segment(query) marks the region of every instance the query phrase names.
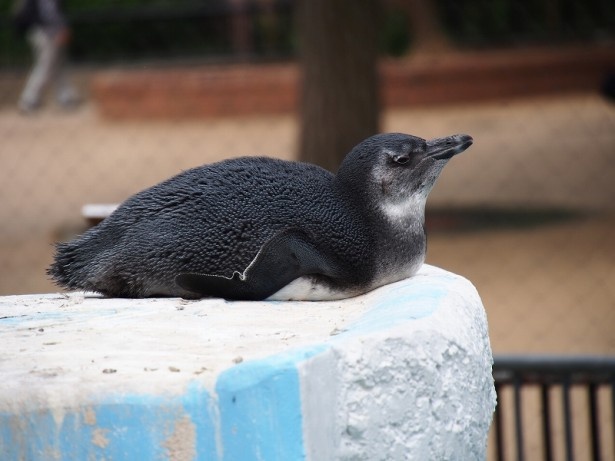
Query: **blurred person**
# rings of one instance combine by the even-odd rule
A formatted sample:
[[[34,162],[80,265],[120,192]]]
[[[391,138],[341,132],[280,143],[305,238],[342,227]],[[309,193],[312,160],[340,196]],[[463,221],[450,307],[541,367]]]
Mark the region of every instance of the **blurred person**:
[[[66,49],[71,37],[66,18],[62,10],[61,0],[17,0],[14,11],[14,21],[18,31],[27,36],[34,54],[34,63],[20,98],[19,103],[19,110],[26,115],[32,113],[41,107],[45,90],[51,85],[55,86],[56,100],[63,108],[68,109],[76,107],[81,102],[77,91],[69,79],[65,68],[66,56]]]

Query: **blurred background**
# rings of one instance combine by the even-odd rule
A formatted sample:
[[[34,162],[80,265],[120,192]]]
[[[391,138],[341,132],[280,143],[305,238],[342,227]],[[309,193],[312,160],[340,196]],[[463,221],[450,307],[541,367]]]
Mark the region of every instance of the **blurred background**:
[[[39,108],[19,108],[20,95],[34,61],[27,36],[14,27],[15,1],[0,0],[0,295],[57,291],[44,274],[52,258],[54,242],[71,238],[105,215],[84,216],[83,205],[118,203],[140,190],[187,168],[229,157],[263,155],[316,162],[334,171],[350,146],[377,131],[400,131],[426,138],[466,132],[475,138],[472,148],[450,162],[429,198],[427,219],[429,242],[427,262],[466,276],[477,286],[488,315],[494,354],[615,355],[615,2],[604,0],[365,0],[357,3],[340,0],[65,0],[63,9],[71,31],[67,47],[68,75],[79,95],[69,106],[55,103],[51,88]],[[539,459],[546,451],[537,403],[528,403],[522,419],[527,431],[523,447],[491,448],[491,456]],[[613,425],[615,393],[607,388],[596,391],[600,412],[603,459],[614,459]],[[588,459],[595,451],[586,428],[573,431],[575,459]],[[586,424],[587,398],[573,392],[570,403],[576,425]],[[563,459],[565,427],[556,426],[552,459]],[[506,417],[503,437],[515,438],[511,416]],[[513,398],[501,390],[501,402]]]

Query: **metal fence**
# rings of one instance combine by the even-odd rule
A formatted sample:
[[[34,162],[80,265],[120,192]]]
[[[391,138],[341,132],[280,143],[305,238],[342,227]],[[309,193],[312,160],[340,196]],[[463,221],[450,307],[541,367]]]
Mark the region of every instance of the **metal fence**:
[[[615,357],[590,357],[510,356],[495,356],[493,373],[499,400],[494,419],[493,453],[498,461],[513,459],[520,461],[528,459],[550,461],[555,459],[596,461],[614,459],[613,444],[615,440]],[[524,423],[524,412],[529,409],[539,412],[539,428],[532,433]],[[585,406],[573,408],[573,392],[578,392],[585,401]],[[526,402],[529,389],[539,395],[537,408],[532,408],[537,402]],[[590,441],[579,447],[574,444],[582,433]],[[534,452],[528,453],[528,439],[534,439]],[[503,399],[505,392],[512,390],[512,399]]]

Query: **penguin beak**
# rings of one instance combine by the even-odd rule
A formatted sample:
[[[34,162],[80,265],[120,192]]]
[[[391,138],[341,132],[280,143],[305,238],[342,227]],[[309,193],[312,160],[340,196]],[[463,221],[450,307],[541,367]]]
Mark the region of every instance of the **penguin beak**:
[[[471,136],[463,134],[457,134],[447,137],[437,138],[427,141],[427,150],[425,154],[426,158],[432,158],[436,160],[447,160],[456,155],[464,151],[472,145],[473,139]]]

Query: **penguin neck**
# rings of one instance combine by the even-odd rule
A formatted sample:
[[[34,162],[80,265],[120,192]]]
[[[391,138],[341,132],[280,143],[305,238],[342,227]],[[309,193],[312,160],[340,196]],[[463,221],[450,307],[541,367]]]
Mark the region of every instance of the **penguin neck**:
[[[390,283],[414,275],[424,262],[426,250],[426,237],[424,229],[424,213],[426,200],[421,196],[413,196],[403,201],[391,201],[384,200],[379,206],[377,222],[374,227],[378,230],[375,236],[379,253],[384,256],[380,260],[379,266],[377,270],[378,276],[377,284]]]
[[[420,249],[424,247],[425,235],[424,227],[425,217],[425,198],[413,196],[406,200],[397,202],[395,201],[383,201],[379,207],[379,228],[378,237],[385,242],[390,242],[390,245],[399,247],[399,250],[406,253],[408,248],[415,248]]]
[[[392,227],[399,227],[408,230],[408,227],[413,228],[419,225],[422,230],[424,224],[425,216],[425,207],[426,199],[421,196],[414,195],[407,199],[396,201],[390,200],[386,200],[381,203],[380,208],[381,212]]]

